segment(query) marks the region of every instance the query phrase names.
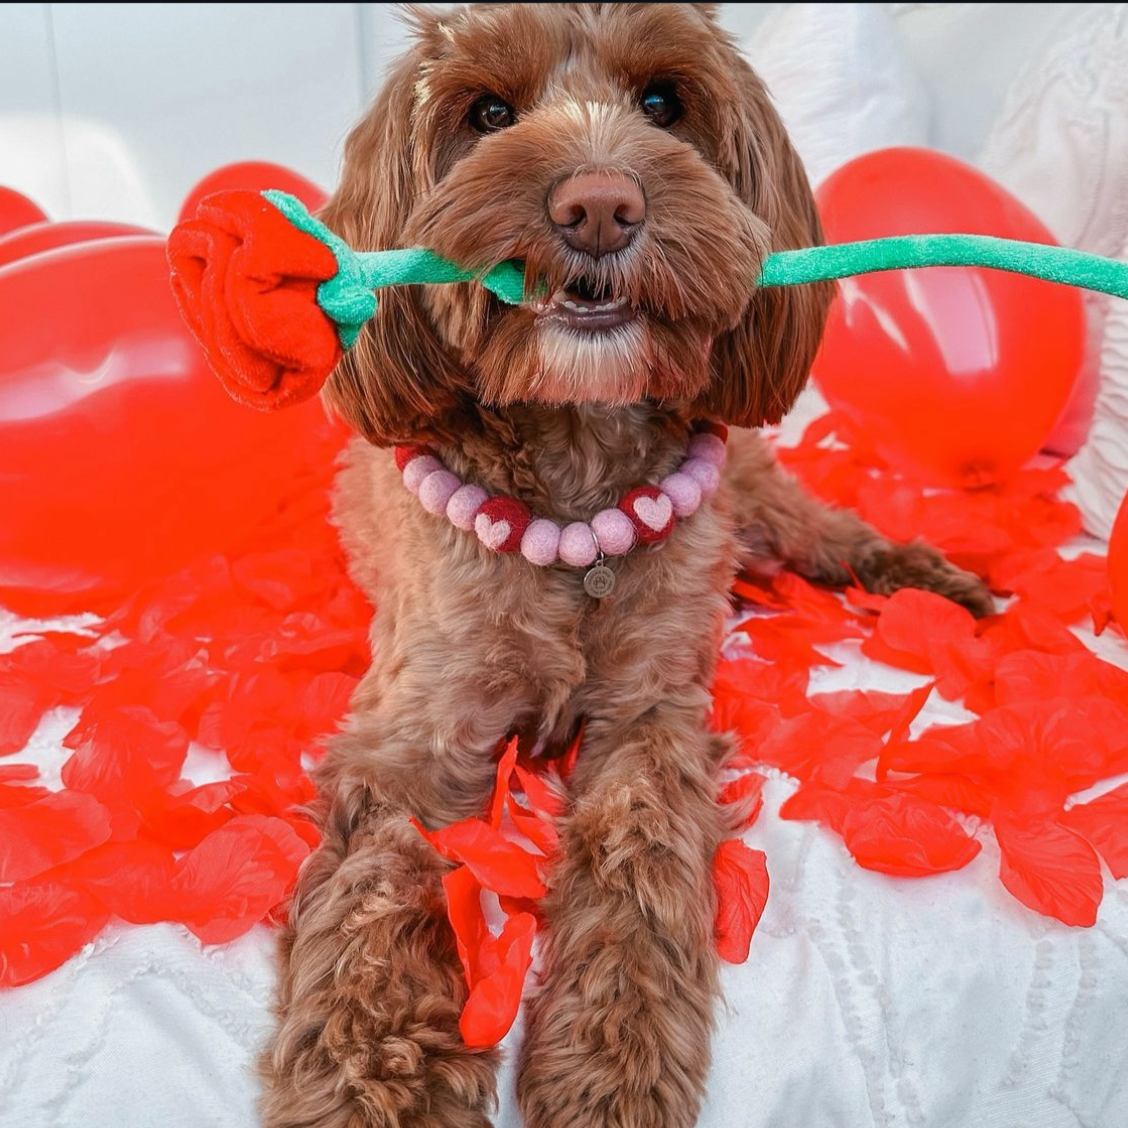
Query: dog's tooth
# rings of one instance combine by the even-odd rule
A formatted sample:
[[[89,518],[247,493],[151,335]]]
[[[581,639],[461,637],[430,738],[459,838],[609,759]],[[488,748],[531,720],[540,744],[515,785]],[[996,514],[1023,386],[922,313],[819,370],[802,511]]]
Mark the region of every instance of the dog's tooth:
[[[567,309],[578,312],[580,311],[578,306],[573,302],[569,300],[565,300],[563,304]]]

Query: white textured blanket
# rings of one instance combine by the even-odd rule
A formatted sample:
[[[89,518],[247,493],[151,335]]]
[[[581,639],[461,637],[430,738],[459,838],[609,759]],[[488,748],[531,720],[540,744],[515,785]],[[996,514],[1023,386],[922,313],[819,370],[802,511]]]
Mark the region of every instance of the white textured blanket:
[[[772,892],[746,965],[727,966],[703,1128],[1120,1128],[1128,1127],[1128,880],[1109,886],[1095,928],[1075,930],[1027,911],[1005,892],[997,879],[998,856],[990,833],[983,834],[983,853],[962,871],[924,879],[896,879],[858,869],[837,838],[812,824],[780,821],[775,813],[793,785],[778,777],[765,788],[765,809],[746,840],[768,854]],[[7,1128],[246,1128],[255,1125],[253,1059],[268,1030],[272,934],[263,926],[226,948],[204,948],[179,926],[132,927],[118,924],[61,969],[38,982],[0,994],[0,1124]],[[815,670],[810,689],[873,688],[902,693],[922,680],[870,662],[846,645],[834,651],[843,668]],[[23,759],[39,763],[50,786],[66,753],[60,743],[70,718],[58,714],[45,720]],[[499,1128],[520,1128],[513,1094],[512,1049],[521,1035],[520,1020],[509,1038],[500,1087]],[[1104,658],[1128,667],[1128,651],[1117,638],[1082,635]],[[964,718],[966,714],[934,697],[914,727]],[[0,645],[18,626],[0,620]]]

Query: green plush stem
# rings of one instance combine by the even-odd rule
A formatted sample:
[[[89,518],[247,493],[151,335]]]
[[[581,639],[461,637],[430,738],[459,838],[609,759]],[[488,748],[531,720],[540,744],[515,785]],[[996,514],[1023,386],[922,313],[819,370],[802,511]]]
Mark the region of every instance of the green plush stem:
[[[766,258],[758,284],[765,287],[797,285],[883,271],[936,266],[986,267],[1030,276],[1049,281],[1128,298],[1128,263],[1067,248],[980,235],[956,234],[895,236],[865,241],[777,252]]]
[[[297,198],[277,190],[267,190],[261,194],[284,214],[293,225],[322,242],[333,252],[338,264],[338,274],[318,287],[318,303],[324,313],[334,321],[343,347],[347,349],[354,344],[365,322],[376,313],[377,303],[374,291],[387,286],[413,284],[436,284],[477,280],[507,304],[519,304],[524,298],[523,272],[510,261],[477,272],[463,270],[427,249],[399,249],[371,252],[357,252],[311,214]]]
[[[1055,246],[970,234],[935,234],[902,236],[776,252],[765,259],[757,286],[764,287],[800,285],[883,271],[936,266],[955,266],[992,268],[1128,298],[1128,263]],[[338,275],[318,287],[318,304],[337,325],[343,347],[350,347],[376,309],[375,290],[389,286],[477,281],[507,304],[519,304],[527,297],[522,269],[511,261],[477,271],[460,268],[427,249],[400,249],[358,253],[313,217],[296,198],[272,189],[262,194],[296,226],[326,244],[338,259]]]

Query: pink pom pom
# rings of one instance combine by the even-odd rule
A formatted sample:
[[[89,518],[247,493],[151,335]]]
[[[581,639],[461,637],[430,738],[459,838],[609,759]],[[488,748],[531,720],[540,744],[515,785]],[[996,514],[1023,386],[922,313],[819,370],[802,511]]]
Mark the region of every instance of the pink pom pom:
[[[429,455],[420,455],[411,459],[405,466],[403,472],[403,481],[407,488],[414,494],[418,495],[422,482],[428,475],[446,469],[436,457]]]
[[[446,514],[451,523],[460,529],[468,531],[474,528],[476,514],[488,497],[486,491],[479,486],[471,484],[461,485],[447,501]]]
[[[690,458],[681,466],[681,472],[692,478],[699,486],[703,495],[707,497],[716,491],[720,482],[720,473],[717,467],[711,463],[698,458]]]
[[[702,497],[701,487],[695,479],[682,472],[676,472],[661,480],[658,487],[671,499],[674,512],[680,519],[693,514],[699,507]]]
[[[711,463],[719,468],[724,465],[726,458],[726,445],[717,435],[707,432],[703,432],[694,435],[690,440],[688,446],[688,455]]]
[[[621,555],[627,553],[634,544],[636,537],[634,525],[628,516],[617,508],[603,510],[593,518],[591,525],[603,552],[610,555]]]
[[[461,480],[454,474],[446,469],[430,473],[422,482],[418,495],[423,508],[435,515],[444,514],[449,500],[462,484]]]
[[[530,563],[540,566],[547,566],[555,561],[561,538],[561,530],[554,522],[542,518],[531,521],[523,536],[520,547],[523,555]]]
[[[596,544],[590,526],[583,522],[575,522],[568,525],[562,530],[559,545],[559,555],[561,560],[570,565],[580,567],[589,565],[595,560],[597,553]]]

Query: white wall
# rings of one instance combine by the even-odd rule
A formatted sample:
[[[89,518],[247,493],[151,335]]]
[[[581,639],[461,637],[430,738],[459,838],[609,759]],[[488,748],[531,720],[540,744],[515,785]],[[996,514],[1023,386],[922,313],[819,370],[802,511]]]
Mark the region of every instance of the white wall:
[[[268,159],[284,164],[329,187],[335,178],[342,139],[373,91],[386,62],[401,46],[405,36],[390,4],[6,4],[0,5],[0,182],[29,193],[57,219],[77,216],[126,219],[168,227],[190,185],[213,167],[237,159]],[[905,44],[934,98],[934,144],[959,155],[972,156],[1016,70],[1050,34],[1064,4],[902,4],[893,6]],[[727,4],[723,20],[737,36],[747,36],[774,4]]]

